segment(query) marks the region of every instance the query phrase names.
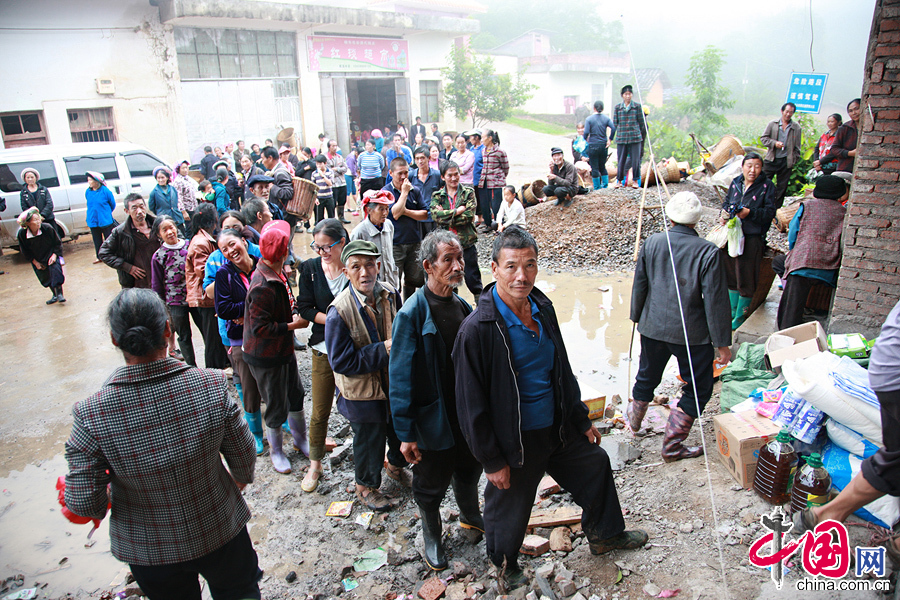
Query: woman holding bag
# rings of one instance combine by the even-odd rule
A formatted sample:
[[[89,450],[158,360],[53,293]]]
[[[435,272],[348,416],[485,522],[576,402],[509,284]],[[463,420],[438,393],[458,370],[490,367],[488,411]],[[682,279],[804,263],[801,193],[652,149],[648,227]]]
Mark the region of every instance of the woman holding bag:
[[[776,186],[763,174],[763,161],[760,155],[752,152],[745,155],[742,164],[742,173],[732,181],[722,207],[721,224],[725,225],[733,218],[737,219],[735,226],[741,226],[744,240],[743,252],[736,256],[731,256],[727,246],[721,249],[725,265],[732,313],[732,330],[737,329],[748,316],[751,302],[759,282],[760,267],[765,246],[765,238],[775,213],[774,195]]]

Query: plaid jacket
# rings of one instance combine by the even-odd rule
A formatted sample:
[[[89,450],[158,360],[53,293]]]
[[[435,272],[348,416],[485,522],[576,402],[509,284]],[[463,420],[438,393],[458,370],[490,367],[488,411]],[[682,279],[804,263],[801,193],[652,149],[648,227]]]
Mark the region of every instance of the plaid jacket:
[[[640,143],[643,139],[643,135],[646,130],[646,126],[645,119],[641,105],[635,102],[632,102],[629,110],[625,110],[624,103],[617,104],[614,108],[613,119],[615,126],[615,141],[621,144]]]
[[[77,515],[102,519],[108,506],[107,485],[111,483],[111,505],[110,534],[112,555],[128,564],[161,565],[197,559],[218,549],[237,535],[250,518],[250,512],[233,480],[244,483],[252,482],[256,458],[253,441],[238,405],[229,395],[222,372],[191,367],[174,359],[168,358],[145,364],[119,367],[94,395],[75,404],[73,429],[65,448],[69,469],[66,479],[65,501],[68,508]],[[231,472],[222,463],[220,452]]]
[[[487,188],[501,188],[506,185],[506,178],[509,172],[509,167],[507,155],[499,146],[495,145],[489,152],[485,146],[482,155],[483,164],[479,180],[478,187]]]

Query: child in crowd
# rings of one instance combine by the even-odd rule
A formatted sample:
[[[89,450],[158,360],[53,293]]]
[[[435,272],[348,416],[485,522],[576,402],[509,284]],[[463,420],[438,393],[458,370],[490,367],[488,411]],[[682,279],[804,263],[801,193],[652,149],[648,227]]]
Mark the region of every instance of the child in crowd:
[[[501,232],[510,225],[518,225],[526,229],[525,211],[524,207],[520,201],[515,197],[515,187],[508,185],[502,189],[502,201],[496,219],[498,223],[498,233]]]
[[[151,286],[164,302],[168,311],[173,335],[167,339],[169,356],[183,361],[192,366],[196,366],[189,316],[185,267],[188,250],[187,240],[180,238],[178,225],[171,216],[163,215],[155,220],[151,235],[159,238],[161,245],[151,258]],[[175,348],[175,339],[176,335],[180,351]]]
[[[335,214],[335,206],[332,189],[335,176],[333,172],[327,165],[327,156],[324,154],[320,154],[315,157],[316,166],[316,170],[312,175],[312,180],[317,186],[316,217],[316,223],[324,219],[326,210],[329,218],[334,218]]]

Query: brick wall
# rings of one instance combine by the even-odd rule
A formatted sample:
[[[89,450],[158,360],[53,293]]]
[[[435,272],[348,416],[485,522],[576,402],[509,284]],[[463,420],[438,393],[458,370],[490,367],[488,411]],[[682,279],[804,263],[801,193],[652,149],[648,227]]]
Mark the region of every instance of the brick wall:
[[[864,112],[861,121],[861,132],[854,172],[855,177],[843,234],[843,260],[833,306],[829,330],[836,333],[859,332],[870,338],[877,336],[887,315],[900,298],[900,0],[877,0],[865,66],[865,77],[862,95]]]

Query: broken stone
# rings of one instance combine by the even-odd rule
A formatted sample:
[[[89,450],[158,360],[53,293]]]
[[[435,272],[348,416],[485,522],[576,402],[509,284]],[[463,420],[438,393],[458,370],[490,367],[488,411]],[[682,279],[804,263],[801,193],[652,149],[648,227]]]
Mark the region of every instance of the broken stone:
[[[295,571],[290,571],[285,577],[285,581],[288,583],[292,583],[297,580],[297,575]]]
[[[571,596],[575,594],[577,590],[575,585],[573,581],[569,580],[564,580],[558,584],[558,588],[562,596],[567,597]]]
[[[526,600],[538,600],[538,597],[536,593],[532,590],[527,593],[525,597]]]
[[[336,448],[337,444],[334,439],[330,437],[326,437],[325,444],[325,451],[326,453],[330,452]]]
[[[456,560],[452,564],[452,570],[453,574],[456,579],[460,579],[471,573],[471,569],[465,562]]]
[[[693,529],[693,525],[690,523],[683,523],[684,524],[681,524],[679,529],[683,533],[687,534],[692,533]]]
[[[558,552],[571,552],[573,548],[571,541],[571,531],[566,527],[558,527],[552,531],[549,542],[551,550]]]
[[[643,591],[648,595],[652,597],[658,597],[661,592],[662,591],[660,587],[650,582],[643,586]]]
[[[693,522],[693,527],[695,530],[699,530],[703,528],[704,522],[700,519],[695,519]]]
[[[478,594],[483,593],[485,589],[484,585],[479,582],[475,582],[466,587],[466,593],[467,597],[472,598]]]
[[[569,600],[585,600],[585,598],[580,592],[576,592],[575,595]]]
[[[453,582],[448,585],[445,596],[448,600],[465,600],[466,598],[465,585],[459,582]]]
[[[625,440],[621,440],[611,436],[607,436],[602,438],[600,445],[608,454],[613,471],[620,471],[625,467],[626,463],[631,462],[641,457],[641,450],[633,446]]]
[[[562,490],[559,485],[551,476],[548,475],[543,477],[538,488],[538,493],[541,498],[545,498],[554,494],[558,493]]]
[[[554,570],[554,564],[551,562],[546,562],[535,569],[535,574],[546,579],[550,579],[552,577]]]
[[[523,541],[520,552],[527,555],[535,556],[539,556],[547,552],[550,548],[550,541],[547,539],[540,536],[532,535],[527,535]]]
[[[330,462],[332,466],[336,466],[346,459],[352,457],[352,444],[346,443],[332,451],[330,458]]]
[[[541,592],[542,596],[545,596],[551,600],[557,600],[557,596],[553,591],[548,581],[542,577],[536,575],[535,579]]]
[[[423,583],[423,584],[418,591],[418,597],[422,598],[422,600],[436,600],[442,596],[446,589],[446,585],[437,577],[432,577]]]

